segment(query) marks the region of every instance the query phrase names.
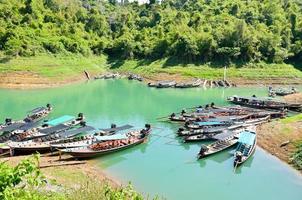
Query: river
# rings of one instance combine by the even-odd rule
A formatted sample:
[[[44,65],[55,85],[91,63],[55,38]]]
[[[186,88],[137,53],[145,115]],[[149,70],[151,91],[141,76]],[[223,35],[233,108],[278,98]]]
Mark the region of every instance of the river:
[[[126,184],[130,181],[136,190],[152,197],[158,195],[167,199],[179,200],[184,199],[229,200],[237,198],[248,200],[262,199],[269,200],[300,200],[302,196],[302,176],[287,165],[258,147],[252,158],[234,173],[233,166],[232,149],[202,160],[197,161],[196,156],[202,143],[183,144],[180,138],[174,135],[179,126],[173,123],[159,122],[155,118],[190,107],[214,102],[218,105],[226,105],[225,98],[231,95],[252,95],[263,96],[267,94],[266,88],[256,87],[245,87],[221,89],[222,88],[208,89],[199,88],[191,89],[161,89],[149,88],[141,83],[124,80],[98,80],[58,88],[27,90],[14,90],[0,89],[0,117],[2,121],[7,117],[22,118],[27,111],[37,106],[51,103],[55,110],[49,117],[55,117],[65,114],[75,115],[80,112],[84,113],[87,119],[87,123],[99,128],[109,126],[112,122],[121,125],[128,123],[142,128],[146,122],[153,125],[153,132],[148,142],[130,149],[98,158],[97,162],[99,166],[112,177]]]

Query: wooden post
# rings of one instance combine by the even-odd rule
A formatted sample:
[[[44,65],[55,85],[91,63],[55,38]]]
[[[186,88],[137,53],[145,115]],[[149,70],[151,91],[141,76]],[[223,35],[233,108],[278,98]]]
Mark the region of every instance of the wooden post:
[[[61,160],[61,151],[59,149],[59,160]]]
[[[85,69],[84,72],[86,76],[87,79],[90,80],[90,75]]]
[[[226,81],[226,67],[225,65],[224,72],[224,79],[222,80]]]

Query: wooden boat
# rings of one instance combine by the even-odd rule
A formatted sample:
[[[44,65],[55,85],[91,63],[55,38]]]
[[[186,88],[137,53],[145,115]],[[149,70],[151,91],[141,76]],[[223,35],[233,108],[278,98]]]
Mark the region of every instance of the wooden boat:
[[[191,88],[198,87],[203,83],[201,79],[197,79],[189,82],[185,82],[177,83],[175,84],[175,88]]]
[[[204,127],[200,129],[191,129],[179,128],[178,132],[176,133],[180,136],[191,136],[205,134],[220,133],[226,130],[235,130],[241,128],[257,125],[267,122],[269,119],[270,121],[270,116],[266,116],[266,117],[259,118],[243,121],[245,122],[239,122],[229,125],[220,126],[212,127]]]
[[[174,87],[176,84],[176,82],[174,81],[158,81],[160,82],[152,83],[148,83],[149,88],[150,87],[163,88],[165,88]]]
[[[64,131],[75,127],[79,125],[83,125],[86,123],[84,122],[85,118],[82,113],[79,113],[77,119],[73,116],[67,115],[62,116],[46,122],[42,124],[42,125],[38,127],[25,130],[20,129],[16,132],[12,136],[11,140],[16,141],[31,140],[37,138]]]
[[[94,130],[94,128],[90,126],[86,126],[85,124],[78,128],[70,130],[66,130],[41,137],[21,142],[8,142],[7,145],[11,150],[11,155],[13,155],[16,151],[24,153],[26,152],[43,151],[50,150],[51,146],[50,145],[55,142],[64,138],[70,138],[75,136],[81,133],[83,133]]]
[[[280,96],[284,96],[297,93],[298,92],[296,88],[292,87],[291,89],[280,88],[274,89],[270,87],[269,90],[269,95],[273,96],[276,95]]]
[[[197,122],[199,121],[191,122],[187,121],[185,124],[185,127],[189,129],[202,129],[204,127],[208,128],[212,127],[223,126],[229,126],[233,124],[232,121],[225,121],[221,120],[223,121],[215,120],[217,121],[211,120],[207,120],[209,121],[201,121]]]
[[[212,140],[216,140],[213,137],[218,134],[220,133],[218,131],[217,133],[201,134],[196,135],[192,135],[184,137],[184,142],[195,142],[199,141]]]
[[[86,147],[77,148],[65,149],[61,151],[68,153],[74,157],[81,158],[87,158],[99,156],[110,153],[122,150],[139,144],[144,142],[147,138],[150,133],[151,129],[150,125],[146,125],[146,128],[136,132],[135,133],[133,132],[131,136],[126,139],[113,140],[102,142],[95,143]]]
[[[221,134],[217,141],[208,145],[202,145],[200,150],[198,154],[198,159],[200,159],[213,154],[217,153],[235,145],[238,141],[238,137],[239,133],[235,131],[231,132],[227,132],[226,131],[225,136]]]
[[[131,74],[128,76],[128,80],[132,80],[143,81],[143,78],[140,76],[135,74]]]
[[[0,142],[6,142],[10,137],[16,133],[18,133],[21,131],[28,129],[28,127],[35,127],[39,125],[41,119],[45,118],[52,110],[52,108],[50,104],[46,104],[48,105],[45,107],[39,107],[29,111],[31,113],[27,115],[27,117],[20,121],[13,121],[10,119],[6,119],[4,125],[0,126],[0,134],[2,131],[2,134],[0,136]]]
[[[255,132],[246,130],[240,133],[238,143],[236,150],[234,154],[234,166],[235,168],[244,162],[252,155],[255,150],[257,142],[256,134]]]
[[[101,129],[101,131],[93,134],[66,139],[59,140],[51,143],[51,145],[50,145],[52,149],[73,148],[87,146],[88,146],[92,144],[97,141],[103,141],[110,140],[114,140],[114,137],[107,137],[110,136],[115,135],[117,132],[129,129],[133,127],[134,126],[128,125],[117,127],[112,125],[110,129]]]
[[[236,104],[251,107],[255,108],[268,109],[284,110],[287,109],[293,110],[297,110],[302,108],[302,104],[291,104],[279,101],[274,100],[270,98],[264,98],[262,99],[254,97],[245,97],[231,96],[233,97],[228,97],[228,101],[233,103]]]

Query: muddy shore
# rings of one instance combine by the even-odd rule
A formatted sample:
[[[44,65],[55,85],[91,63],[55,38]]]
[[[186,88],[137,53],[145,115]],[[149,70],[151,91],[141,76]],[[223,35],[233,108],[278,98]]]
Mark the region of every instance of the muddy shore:
[[[46,88],[59,87],[65,85],[81,82],[88,81],[87,77],[84,72],[76,76],[70,77],[52,77],[50,78],[42,77],[37,74],[29,72],[16,72],[14,73],[0,73],[0,88],[15,89],[25,89]],[[296,78],[289,79],[285,78],[256,79],[246,79],[234,78],[227,81],[238,86],[247,86],[254,85],[258,86],[279,85],[297,85],[302,84],[302,79]],[[185,77],[177,74],[159,73],[161,74],[152,75],[147,77],[143,76],[145,83],[150,82],[168,80],[173,80],[179,82],[184,81],[188,81],[194,79],[193,77]],[[93,80],[96,74],[90,74],[90,79]]]
[[[277,157],[281,160],[291,165],[291,155],[295,152],[296,148],[295,143],[302,140],[302,121],[298,120],[288,122],[283,120],[276,120],[269,123],[264,124],[258,127],[257,131],[258,145],[269,153]],[[302,103],[302,93],[299,93],[286,96],[284,98],[285,101],[291,103]],[[302,173],[301,169],[300,172]]]

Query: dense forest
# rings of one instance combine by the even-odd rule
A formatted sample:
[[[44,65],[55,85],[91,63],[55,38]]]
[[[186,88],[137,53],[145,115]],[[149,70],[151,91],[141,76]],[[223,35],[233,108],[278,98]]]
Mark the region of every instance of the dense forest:
[[[85,56],[105,54],[113,58],[157,59],[171,56],[175,56],[187,62],[202,61],[213,61],[218,60],[229,61],[256,62],[263,61],[271,63],[279,63],[290,59],[295,60],[302,58],[302,4],[295,0],[164,0],[160,2],[152,0],[147,4],[140,5],[136,2],[132,3],[126,1],[118,2],[114,0],[105,1],[99,0],[0,0],[0,55],[15,56],[33,56],[41,53],[64,54],[81,54]]]

